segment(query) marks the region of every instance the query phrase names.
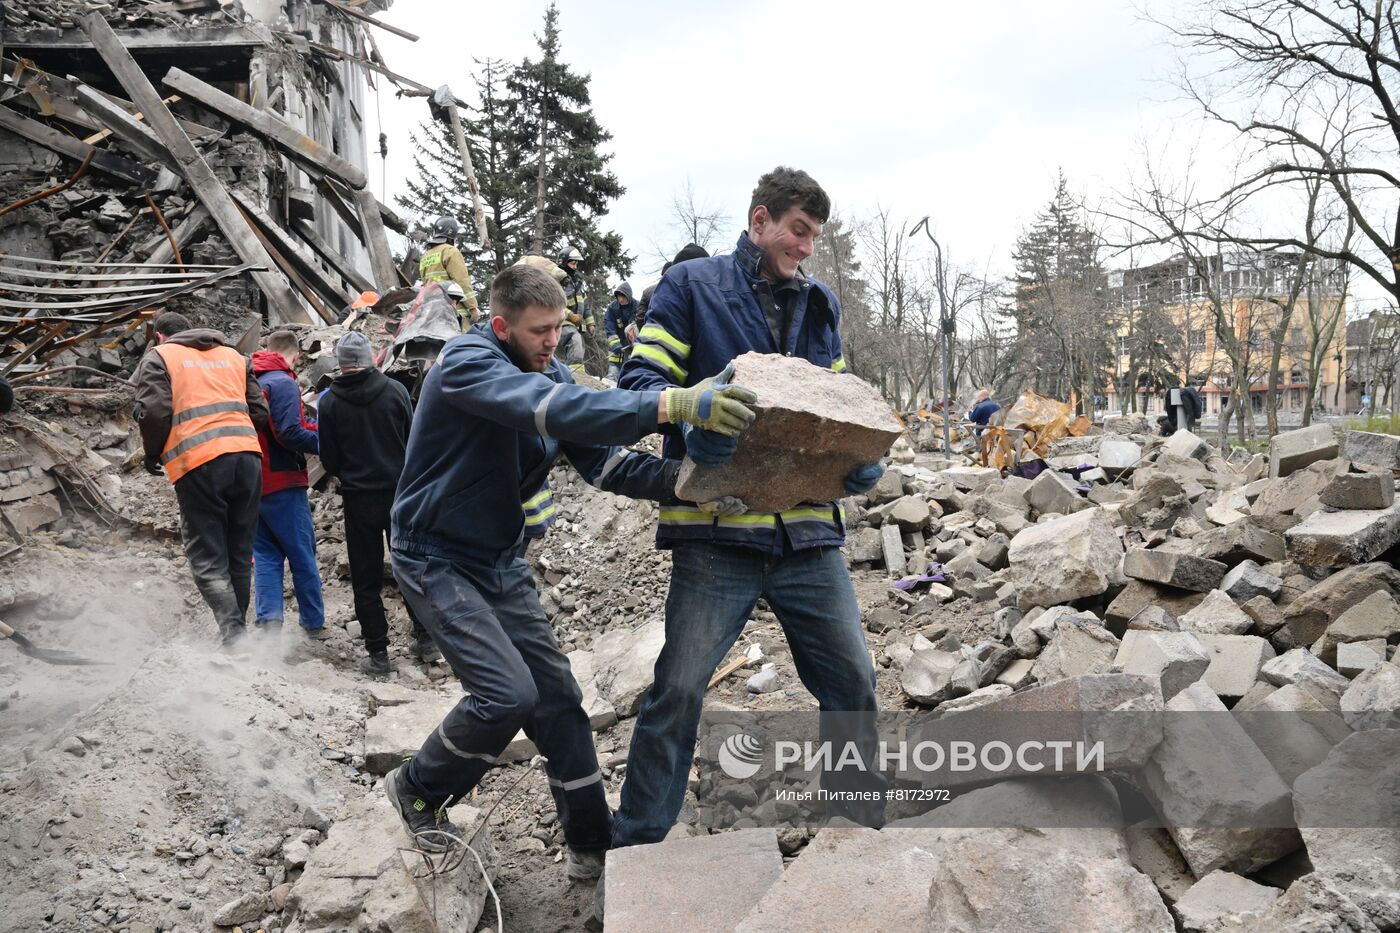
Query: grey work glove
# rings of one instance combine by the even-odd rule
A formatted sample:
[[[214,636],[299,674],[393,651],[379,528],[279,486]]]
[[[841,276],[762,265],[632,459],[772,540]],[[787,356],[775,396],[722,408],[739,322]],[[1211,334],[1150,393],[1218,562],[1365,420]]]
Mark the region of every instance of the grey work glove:
[[[697,503],[698,508],[705,513],[718,518],[728,518],[741,515],[748,511],[748,507],[737,496],[722,496],[716,499]]]

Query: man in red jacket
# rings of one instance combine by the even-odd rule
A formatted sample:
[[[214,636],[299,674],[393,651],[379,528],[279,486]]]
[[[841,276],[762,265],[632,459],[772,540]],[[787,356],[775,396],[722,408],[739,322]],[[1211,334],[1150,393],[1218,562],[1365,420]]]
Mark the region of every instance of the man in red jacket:
[[[308,480],[305,455],[319,452],[317,425],[306,419],[294,368],[301,352],[294,333],[280,330],[267,337],[267,349],[253,353],[253,369],[270,409],[269,423],[258,431],[263,457],[262,497],[254,549],[254,582],[256,625],[261,631],[280,627],[284,617],[284,566],[290,563],[302,633],[318,642],[326,637],[321,584],[315,553],[315,536],[307,490]]]

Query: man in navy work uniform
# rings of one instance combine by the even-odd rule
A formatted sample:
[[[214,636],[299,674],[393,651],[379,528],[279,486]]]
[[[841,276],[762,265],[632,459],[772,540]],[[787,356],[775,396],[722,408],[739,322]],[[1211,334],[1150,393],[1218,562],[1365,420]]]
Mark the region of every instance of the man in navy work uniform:
[[[582,694],[552,634],[520,550],[525,521],[521,491],[536,488],[561,452],[587,481],[604,490],[639,498],[670,498],[678,464],[614,447],[634,442],[668,422],[685,421],[728,436],[748,427],[754,395],[741,387],[705,383],[686,389],[635,392],[618,389],[595,392],[575,384],[567,366],[554,358],[564,318],[565,293],[549,275],[529,265],[514,265],[498,274],[491,285],[491,323],[449,340],[423,383],[392,512],[391,558],[402,594],[431,635],[467,692],[411,759],[386,777],[385,792],[419,847],[439,852],[451,844],[444,809],[471,791],[521,727],[547,759],[546,770],[569,848],[569,875],[583,881],[597,876],[611,836],[611,820]]]
[[[657,543],[672,552],[672,574],[666,608],[666,640],[636,721],[613,839],[614,847],[662,841],[672,826],[683,802],[706,686],[712,673],[736,641],[758,599],[765,598],[783,626],[801,680],[825,712],[859,713],[857,749],[875,767],[875,675],[862,632],[859,610],[842,551],[844,523],[837,503],[806,504],[783,512],[712,515],[671,498],[661,506]],[[780,167],[761,178],[751,200],[747,227],[732,254],[686,261],[670,268],[658,285],[619,385],[644,392],[702,384],[740,355],[751,351],[801,357],[820,367],[843,371],[838,300],[825,285],[804,275],[798,264],[809,257],[831,207],[826,193],[806,172]],[[662,454],[673,461],[688,454],[699,463],[724,462],[737,447],[737,440],[691,425],[667,432]],[[884,468],[871,463],[846,478],[852,495],[873,488]],[[879,814],[845,814],[859,820],[878,821]]]

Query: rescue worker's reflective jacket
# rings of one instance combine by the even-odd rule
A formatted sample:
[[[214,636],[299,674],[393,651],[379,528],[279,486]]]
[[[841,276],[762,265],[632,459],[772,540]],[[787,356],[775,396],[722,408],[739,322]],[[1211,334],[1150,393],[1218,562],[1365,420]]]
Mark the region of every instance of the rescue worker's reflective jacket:
[[[449,242],[433,246],[424,253],[419,264],[420,279],[424,284],[436,282],[455,282],[462,290],[464,297],[457,303],[458,313],[469,326],[479,315],[478,303],[465,260],[460,250]]]
[[[229,453],[261,454],[256,425],[266,423],[268,412],[261,390],[252,375],[248,359],[226,344],[217,330],[191,329],[173,336],[144,356],[134,378],[136,390],[135,418],[139,423],[146,454],[159,459],[172,483],[211,460]]]
[[[586,286],[582,275],[578,272],[565,269],[566,276],[560,284],[565,293],[566,322],[572,324],[584,332],[591,332],[594,323],[588,310]]]
[[[621,495],[656,500],[672,495],[679,464],[612,446],[632,443],[656,430],[658,392],[593,391],[575,384],[567,366],[554,359],[545,373],[524,372],[510,357],[501,341],[487,328],[479,327],[449,340],[423,383],[392,513],[392,547],[411,555],[494,562],[519,548],[527,518],[522,499],[544,485],[554,461],[561,452],[590,484]]]
[[[608,345],[608,363],[620,366],[630,353],[630,342],[626,335],[626,329],[632,322],[637,309],[630,284],[624,281],[613,295],[622,294],[629,300],[625,306],[615,297],[604,312],[604,331]]]
[[[758,273],[765,253],[743,233],[733,254],[690,260],[668,269],[649,302],[645,321],[619,379],[620,388],[656,391],[671,385],[690,387],[720,372],[730,361],[746,352],[783,353],[841,373],[845,369],[839,331],[839,303],[825,284],[799,275],[799,287],[784,347],[777,345],[760,301],[773,301],[770,286]],[[679,542],[700,540],[743,546],[774,553],[844,544],[844,517],[837,503],[804,504],[781,513],[750,512],[730,518],[716,518],[674,498],[662,503],[657,533],[657,545],[664,548]],[[667,426],[662,455],[679,461],[686,453],[680,430]]]

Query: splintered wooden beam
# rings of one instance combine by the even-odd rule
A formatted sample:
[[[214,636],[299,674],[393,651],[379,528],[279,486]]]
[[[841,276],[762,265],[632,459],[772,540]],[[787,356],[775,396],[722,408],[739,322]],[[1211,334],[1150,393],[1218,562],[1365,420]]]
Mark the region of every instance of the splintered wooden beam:
[[[362,238],[369,252],[374,280],[378,290],[382,291],[393,287],[397,282],[397,276],[380,211],[380,204],[369,189],[362,189],[353,192],[354,201],[363,234]]]
[[[278,225],[250,198],[236,191],[233,196],[247,216],[254,222],[256,228],[293,267],[301,278],[329,304],[334,305],[337,310],[353,299],[335,277],[322,268],[290,232]]]
[[[227,191],[181,128],[145,74],[100,13],[93,13],[84,19],[83,26],[93,45],[136,105],[146,117],[145,121],[178,163],[179,169],[243,263],[261,268],[250,274],[267,299],[271,316],[275,323],[310,323],[310,317],[284,279],[269,270],[275,266],[274,261],[242,217]]]
[[[270,112],[258,110],[178,68],[171,68],[162,80],[164,84],[227,118],[248,128],[270,140],[299,163],[310,163],[312,167],[335,176],[353,189],[364,188],[369,181],[363,171],[328,148],[295,128]]]
[[[328,5],[351,17],[389,32],[411,41],[416,42],[421,37],[400,28],[381,21],[363,12],[337,0],[321,0]]]
[[[375,291],[374,285],[366,278],[336,249],[324,240],[312,225],[305,220],[299,219],[292,222],[292,230],[324,261],[342,277],[356,292]]]
[[[78,162],[83,162],[91,155],[91,168],[119,180],[143,188],[154,184],[157,174],[148,168],[114,153],[101,150],[37,121],[25,117],[0,105],[0,127],[49,150]]]

